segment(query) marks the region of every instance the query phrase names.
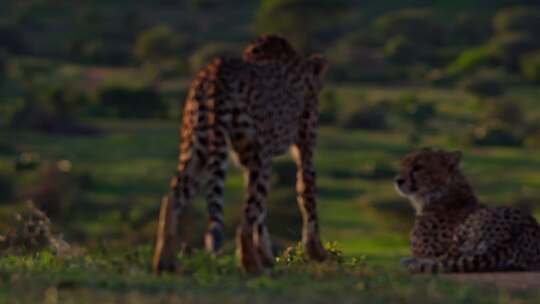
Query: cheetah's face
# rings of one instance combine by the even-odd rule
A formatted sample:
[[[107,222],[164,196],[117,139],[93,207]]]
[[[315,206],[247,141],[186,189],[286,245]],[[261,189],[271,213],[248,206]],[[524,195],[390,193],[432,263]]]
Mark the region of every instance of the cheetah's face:
[[[409,199],[419,215],[427,205],[439,202],[446,195],[453,176],[459,172],[459,163],[462,155],[460,151],[448,152],[440,150],[430,149],[422,149],[411,153],[405,156],[401,161],[401,168],[400,173],[395,179],[395,188],[399,194]]]

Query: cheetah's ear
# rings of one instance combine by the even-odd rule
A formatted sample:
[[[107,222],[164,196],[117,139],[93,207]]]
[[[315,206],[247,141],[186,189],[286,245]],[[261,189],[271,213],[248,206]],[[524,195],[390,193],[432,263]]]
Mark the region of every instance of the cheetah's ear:
[[[325,76],[328,69],[328,62],[325,57],[321,54],[314,54],[309,57],[308,60],[309,65],[312,69],[314,75],[320,77],[321,79]]]
[[[450,168],[453,169],[458,168],[459,165],[462,158],[463,153],[461,151],[457,150],[455,151],[447,152],[447,162]]]

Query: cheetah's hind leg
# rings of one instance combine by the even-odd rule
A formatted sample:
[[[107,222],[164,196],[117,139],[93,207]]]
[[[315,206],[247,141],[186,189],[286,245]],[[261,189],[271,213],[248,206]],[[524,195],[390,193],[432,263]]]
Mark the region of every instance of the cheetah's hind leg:
[[[158,275],[162,272],[177,272],[176,255],[178,248],[177,221],[178,218],[174,211],[174,196],[170,195],[162,198],[158,223],[155,249],[152,263],[153,272]]]
[[[238,251],[243,268],[249,273],[254,274],[261,274],[264,270],[264,265],[269,266],[273,263],[273,258],[267,229],[264,225],[266,213],[266,200],[268,192],[268,188],[270,164],[264,164],[257,155],[254,157],[245,170],[247,181],[247,196],[244,208],[244,217],[243,222],[237,231],[237,245]]]

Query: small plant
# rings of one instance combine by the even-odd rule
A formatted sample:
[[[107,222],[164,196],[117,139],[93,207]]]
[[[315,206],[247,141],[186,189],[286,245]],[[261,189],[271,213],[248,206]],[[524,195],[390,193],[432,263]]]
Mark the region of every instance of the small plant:
[[[322,124],[327,124],[332,125],[337,119],[339,108],[339,100],[336,93],[335,89],[325,89],[321,94],[319,104],[319,122]]]
[[[461,83],[461,87],[465,90],[480,98],[487,97],[495,97],[503,95],[505,92],[505,88],[503,80],[501,76],[497,71],[491,70],[483,70],[474,75],[464,79]]]
[[[99,89],[95,97],[98,108],[97,112],[106,116],[129,118],[146,118],[163,117],[167,115],[168,110],[168,106],[157,90],[150,86],[134,87],[118,84],[112,84]]]
[[[524,55],[540,48],[540,41],[537,40],[534,35],[523,33],[508,33],[496,36],[489,42],[489,47],[491,47],[494,55],[498,63],[503,65],[508,71],[515,72],[519,71],[520,58]]]
[[[354,109],[341,109],[339,116],[339,123],[341,127],[348,129],[358,129],[381,130],[388,128],[386,110],[384,104],[380,103],[374,103],[366,105],[359,106]]]
[[[375,28],[383,33],[387,37],[391,37],[402,36],[407,39],[416,42],[420,42],[432,45],[438,45],[444,40],[444,29],[437,17],[434,13],[428,10],[414,9],[404,9],[402,10],[390,12],[376,19],[374,24]]]
[[[525,78],[536,83],[540,83],[540,51],[536,51],[525,55],[521,58],[520,62],[522,74]]]
[[[180,55],[186,47],[187,43],[186,39],[176,33],[170,28],[164,25],[160,25],[142,32],[137,38],[134,49],[134,54],[140,61],[154,63],[160,63]]]
[[[481,67],[490,66],[494,65],[496,62],[496,58],[493,49],[488,46],[481,46],[468,49],[464,51],[447,67],[448,73],[453,75],[457,75],[473,71]]]
[[[416,144],[420,142],[422,137],[426,133],[430,131],[430,123],[437,114],[437,109],[435,104],[432,101],[420,100],[415,94],[402,94],[398,99],[400,112],[405,119],[410,123],[411,127],[409,131],[409,142]]]
[[[15,225],[9,230],[5,236],[0,237],[0,246],[1,252],[14,255],[18,255],[35,253],[44,250],[49,250],[60,255],[66,253],[70,250],[69,244],[63,240],[62,236],[53,234],[51,230],[51,223],[47,215],[35,207],[33,203],[29,203],[26,213],[20,214],[16,214],[15,219]]]
[[[15,189],[14,176],[9,176],[6,174],[0,173],[0,202],[7,202],[11,200],[15,197]]]
[[[24,152],[19,154],[18,154],[16,159],[15,162],[15,170],[18,171],[27,171],[35,170],[39,166],[41,159],[40,155],[38,153],[32,152]]]
[[[493,20],[493,27],[497,33],[521,32],[533,35],[537,35],[540,34],[540,10],[534,7],[518,6],[516,7],[504,8],[498,11]]]
[[[481,146],[520,146],[523,144],[524,138],[508,127],[500,125],[489,125],[477,127],[474,131],[471,136],[471,140],[473,144]]]

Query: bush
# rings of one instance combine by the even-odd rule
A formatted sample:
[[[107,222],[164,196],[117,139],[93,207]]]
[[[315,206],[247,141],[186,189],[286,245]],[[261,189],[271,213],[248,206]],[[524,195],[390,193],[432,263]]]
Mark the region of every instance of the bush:
[[[419,43],[431,45],[441,45],[444,41],[445,32],[443,27],[438,21],[437,17],[430,10],[408,9],[388,13],[376,19],[375,24],[376,29],[380,30],[387,38],[401,36],[415,44]]]
[[[99,134],[100,130],[90,125],[78,122],[73,116],[65,113],[58,113],[30,102],[26,102],[25,106],[13,114],[11,118],[10,126],[15,129],[24,129],[48,133],[70,135],[92,135]]]
[[[339,108],[339,101],[335,89],[326,89],[320,94],[319,109],[319,122],[322,124],[332,124],[336,122],[338,114]]]
[[[0,202],[4,202],[2,203],[8,202],[14,198],[15,196],[15,187],[14,178],[13,176],[9,176],[5,174],[0,174]]]
[[[22,191],[23,197],[33,202],[35,206],[44,212],[51,218],[63,218],[71,213],[81,201],[82,192],[89,184],[87,176],[75,174],[72,169],[72,163],[68,160],[46,161],[39,169],[37,176],[28,187]]]
[[[31,171],[37,169],[40,164],[41,158],[40,154],[33,152],[23,152],[19,154],[18,154],[16,159],[15,162],[15,169],[17,172],[24,171]]]
[[[520,61],[521,69],[523,77],[527,79],[535,82],[540,83],[540,51],[536,51],[525,55],[521,57]]]
[[[255,18],[255,26],[259,32],[278,33],[285,35],[291,42],[296,47],[301,50],[308,50],[314,47],[321,34],[335,29],[339,23],[341,15],[346,11],[348,2],[343,0],[261,0]]]
[[[390,61],[397,64],[407,65],[419,63],[437,63],[438,59],[438,55],[435,48],[433,46],[425,44],[420,44],[409,38],[404,36],[395,36],[388,40],[384,47],[383,52],[386,58]]]
[[[344,128],[349,129],[361,129],[380,130],[385,129],[388,127],[387,123],[386,110],[384,106],[379,103],[368,105],[359,107],[356,109],[343,109],[339,115],[339,125]]]
[[[97,114],[114,117],[131,118],[142,118],[165,117],[168,112],[168,106],[162,98],[157,90],[149,86],[139,87],[131,87],[123,85],[115,84],[99,88],[96,94]]]
[[[540,41],[533,36],[527,34],[517,33],[509,33],[511,34],[497,35],[490,43],[490,47],[492,47],[493,53],[497,60],[509,70],[512,71],[519,71],[519,60],[521,56],[537,49],[540,47]]]
[[[213,43],[207,44],[197,50],[190,56],[189,61],[189,65],[191,70],[195,72],[207,65],[216,57],[239,57],[241,51],[241,47],[235,44],[223,43]]]
[[[332,64],[329,77],[338,81],[347,80],[355,80],[359,81],[366,80],[377,80],[384,79],[389,70],[387,66],[383,55],[377,49],[381,43],[373,32],[357,32],[348,35],[338,41],[334,47],[327,51],[328,58]]]
[[[414,94],[405,93],[400,95],[398,99],[399,106],[399,110],[409,122],[413,125],[414,129],[423,129],[436,114],[437,112],[436,106],[433,102],[429,101],[421,100]]]
[[[492,70],[484,70],[472,76],[465,78],[461,83],[461,87],[465,90],[479,97],[494,97],[503,95],[505,92],[504,82],[498,73]]]
[[[533,36],[536,35],[540,35],[540,10],[536,8],[520,6],[518,7],[505,8],[498,11],[493,20],[493,27],[497,33],[505,33],[514,32],[525,33]]]
[[[86,63],[103,65],[120,66],[130,63],[131,56],[130,52],[130,48],[126,45],[119,43],[106,43],[102,40],[98,39],[91,40],[80,42],[80,45],[72,45],[70,52],[73,57]]]
[[[362,178],[371,179],[386,179],[394,177],[396,173],[396,169],[388,162],[382,161],[367,161],[363,166],[360,175]]]
[[[57,254],[67,254],[71,248],[67,242],[65,242],[61,235],[53,234],[51,228],[51,222],[48,216],[31,204],[23,214],[16,214],[15,218],[16,220],[15,224],[11,227],[6,236],[0,237],[0,251],[2,254],[17,255],[23,255],[34,254],[45,250],[49,250]]]
[[[85,93],[77,87],[69,85],[55,85],[45,87],[37,92],[36,100],[39,106],[44,108],[48,108],[57,113],[66,114],[71,114],[79,111],[88,106],[89,102]]]
[[[144,62],[158,63],[179,57],[183,52],[187,46],[187,39],[175,33],[167,26],[161,25],[149,29],[140,33],[135,44],[134,51],[133,50],[135,57]]]
[[[479,67],[495,65],[496,61],[496,57],[492,48],[488,46],[481,46],[464,50],[453,62],[448,65],[447,69],[449,73],[455,75],[473,71],[479,68]]]
[[[473,144],[481,146],[520,146],[523,144],[524,138],[508,127],[503,126],[494,124],[496,125],[492,125],[482,126],[475,129],[471,136],[471,140]]]
[[[487,121],[493,124],[502,125],[511,128],[515,131],[525,130],[527,125],[523,111],[517,100],[509,99],[497,99],[492,101],[489,105],[489,109],[486,117]]]

